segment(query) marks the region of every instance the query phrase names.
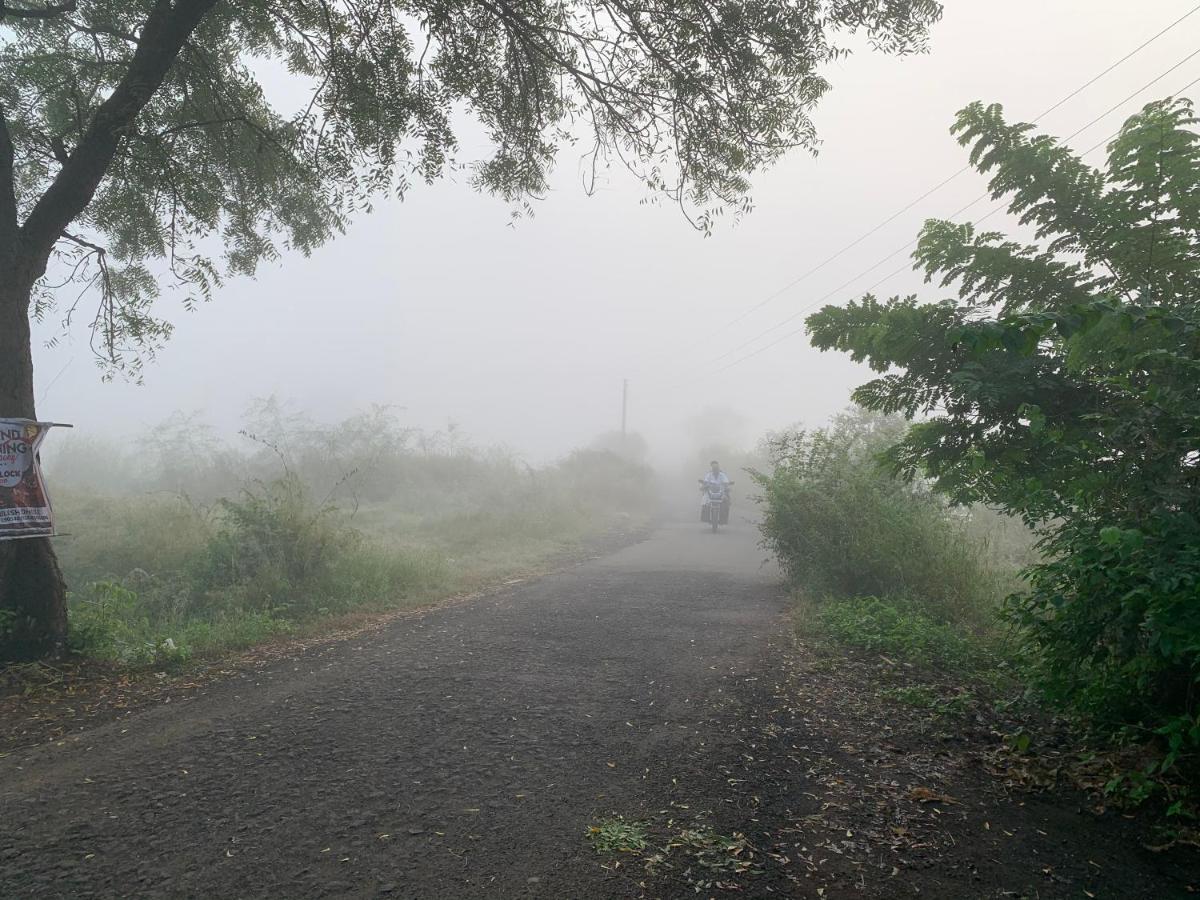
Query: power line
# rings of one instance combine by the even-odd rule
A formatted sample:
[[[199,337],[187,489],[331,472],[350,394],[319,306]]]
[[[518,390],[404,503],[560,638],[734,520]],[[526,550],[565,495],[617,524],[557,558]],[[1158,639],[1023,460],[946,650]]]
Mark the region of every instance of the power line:
[[[837,289],[808,304],[787,320],[771,328],[759,335],[760,337],[793,320],[807,310],[831,296],[847,285],[869,273],[899,253],[915,244],[914,240],[866,270],[860,273]],[[723,372],[747,361],[752,358],[805,331],[807,326],[802,326],[785,334],[773,341],[734,360],[716,371]],[[867,288],[864,293],[870,294],[879,286],[895,277],[911,267],[907,262]],[[1085,156],[1106,144],[1120,134],[1120,129],[1083,151],[1080,156]],[[1007,202],[998,205],[972,224],[977,226],[1007,207]],[[1118,104],[1102,115],[1076,131],[1071,136],[1077,135],[1091,126],[1122,104]],[[1175,66],[1126,99],[1123,103],[1155,83],[1171,71],[1179,67],[1186,59]],[[1200,83],[1200,76],[1174,92],[1175,96],[1181,94]],[[986,192],[948,218],[952,218],[966,208],[987,197]],[[1192,56],[1200,54],[1198,49]],[[709,361],[711,362],[719,361],[719,358]]]
[[[788,283],[724,324],[721,329],[728,328],[746,319],[781,295],[823,269],[969,170],[971,166],[967,164],[930,188],[875,226]],[[1199,3],[1168,24],[1091,78],[1061,98],[1036,116],[1032,125],[1059,108],[1200,11]],[[698,365],[706,366],[719,361],[756,342],[763,337],[793,321],[811,306],[828,298],[916,244],[915,239],[890,254],[868,269],[779,322],[760,332],[751,338]],[[1066,141],[1091,127],[1123,104],[1162,79],[1198,54],[1197,50],[1062,140]],[[948,217],[953,218],[988,196],[986,192]]]
[[[706,366],[715,363],[748,347],[762,338],[791,323],[812,308],[833,296],[903,252],[915,246],[917,239],[913,239],[861,272],[814,300],[803,305],[792,314],[732,348],[699,365]],[[1089,129],[1141,93],[1145,91],[1200,54],[1200,49],[1197,49],[1149,81],[1061,140],[1065,142]],[[952,219],[990,195],[990,191],[986,191],[945,218]],[[774,341],[764,347],[738,358],[730,365],[716,370],[722,371],[750,358],[780,342]],[[1121,132],[1118,130],[1084,152],[1088,154]],[[1176,94],[1182,93],[1199,82],[1198,78],[1179,89]],[[979,220],[983,221],[1003,208],[1003,204]],[[882,280],[889,280],[905,268],[901,268]],[[785,338],[793,336],[804,328],[788,333]]]
[[[1128,102],[1154,85],[1200,54],[1200,48],[1197,49],[1141,87],[1136,90],[1078,129],[1060,140],[1064,142],[1087,130]],[[1189,89],[1196,82],[1194,81],[1175,92],[1177,94]]]
[[[834,295],[899,254],[915,246],[918,239],[913,239],[888,255],[872,266],[813,301],[804,305],[794,313],[731,349],[707,361],[709,363],[716,362],[756,342],[761,338],[786,325],[793,321],[813,306]],[[1099,115],[1061,140],[1065,142],[1089,129],[1138,95],[1142,93],[1200,54],[1200,47],[1187,56],[1126,97],[1111,106]],[[945,218],[952,219],[991,195],[991,191],[986,191]],[[1094,147],[1084,152],[1092,152]],[[1190,84],[1181,90],[1187,90]]]
[[[969,170],[971,165],[966,165],[930,188],[875,226],[788,283],[724,324],[723,329],[742,321],[797,285],[806,280],[882,229]],[[1035,123],[1062,106],[1178,26],[1190,17],[1200,11],[1199,3],[1087,81],[1060,99],[1034,118]]]
[[[1167,26],[1094,77],[1040,114],[1035,118],[1040,119],[1054,111],[1118,67],[1200,10],[1200,4],[1185,13]]]
[[[707,363],[715,363],[755,343],[760,339],[785,326],[804,314],[810,308],[839,293],[844,289],[897,256],[914,247],[919,239],[913,238],[874,264],[816,299],[805,304],[792,314],[716,357],[711,358]],[[947,218],[955,218],[980,201],[988,197],[986,192],[952,213]]]
[[[805,331],[808,325],[803,325],[798,328],[788,332],[775,340],[727,364],[717,371],[721,372],[734,367]],[[909,262],[905,262],[899,267],[866,288],[864,294],[870,294],[880,286],[903,272],[912,268]],[[976,226],[1005,208],[1006,204],[1002,203],[991,210],[972,224]],[[871,268],[862,273],[851,280],[856,280],[881,265],[882,261]],[[809,305],[808,309],[832,295],[832,292]],[[915,240],[901,250],[907,249],[917,242]],[[971,206],[983,197],[973,200]],[[884,260],[889,259],[897,254],[893,254]]]

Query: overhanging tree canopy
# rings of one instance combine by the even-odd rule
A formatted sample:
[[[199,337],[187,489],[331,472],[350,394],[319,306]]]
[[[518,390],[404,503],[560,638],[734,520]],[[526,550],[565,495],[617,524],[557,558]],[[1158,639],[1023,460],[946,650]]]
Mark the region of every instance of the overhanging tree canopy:
[[[813,147],[814,131],[807,112],[828,87],[819,67],[842,52],[832,41],[839,30],[865,29],[884,49],[901,52],[918,48],[939,7],[930,0],[800,3],[623,2],[393,2],[389,0],[281,0],[244,4],[205,0],[5,4],[0,100],[9,133],[12,175],[15,206],[4,213],[36,271],[55,252],[90,264],[76,273],[95,278],[104,298],[97,321],[97,346],[110,366],[133,365],[167,335],[167,325],[150,314],[163,259],[168,277],[207,297],[223,272],[249,273],[283,243],[307,252],[332,236],[375,195],[440,175],[454,152],[456,112],[474,117],[487,129],[495,153],[471,165],[476,185],[514,199],[541,192],[559,146],[582,140],[595,161],[619,158],[655,188],[699,211],[743,199],[749,175],[793,146]],[[294,109],[270,101],[282,88],[304,92]],[[46,313],[55,298],[43,289],[36,312]],[[214,236],[221,238],[223,260],[213,260]]]
[[[750,175],[792,147],[814,147],[810,109],[828,88],[820,66],[844,53],[836,41],[850,32],[865,33],[882,52],[904,53],[920,49],[941,8],[935,0],[570,0],[259,0],[0,0],[0,415],[34,415],[29,316],[75,315],[74,306],[60,307],[54,281],[80,280],[98,289],[93,344],[107,371],[132,370],[169,335],[170,325],[152,309],[163,282],[181,286],[190,301],[208,296],[224,274],[247,274],[286,246],[307,252],[331,237],[375,197],[442,174],[452,159],[459,113],[481,122],[492,142],[491,156],[471,164],[476,185],[514,200],[541,192],[558,149],[580,141],[597,165],[618,159],[656,190],[695,211],[702,226],[708,210],[744,200]],[[2,643],[33,652],[61,639],[65,626],[60,579],[45,541],[0,547],[0,607],[15,610],[18,624]],[[304,98],[291,106],[278,99],[299,87]]]

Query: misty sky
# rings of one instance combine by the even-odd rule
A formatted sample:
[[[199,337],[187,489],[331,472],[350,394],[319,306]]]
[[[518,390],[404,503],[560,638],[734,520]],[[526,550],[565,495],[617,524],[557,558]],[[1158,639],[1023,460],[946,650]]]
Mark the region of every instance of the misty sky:
[[[145,375],[145,384],[101,383],[81,327],[55,349],[35,348],[40,417],[75,423],[79,432],[139,433],[176,410],[204,409],[220,428],[232,429],[250,397],[274,394],[294,401],[319,419],[333,422],[373,402],[403,407],[406,422],[434,429],[454,420],[480,443],[504,443],[535,460],[548,459],[619,425],[621,380],[630,379],[630,426],[660,445],[679,443],[679,423],[706,407],[737,408],[748,420],[744,436],[799,420],[815,425],[847,404],[849,389],[867,376],[840,356],[817,353],[800,334],[724,372],[708,361],[818,300],[911,240],[925,218],[950,214],[980,194],[984,182],[968,173],[735,326],[728,323],[964,165],[967,156],[947,133],[956,110],[974,99],[1001,102],[1012,118],[1031,119],[1192,7],[1192,0],[946,0],[946,17],[933,33],[930,55],[902,59],[861,52],[827,71],[834,88],[814,114],[822,142],[818,158],[798,152],[755,181],[753,214],[704,238],[670,205],[645,205],[643,188],[615,170],[595,196],[585,196],[575,154],[562,153],[552,194],[536,204],[537,216],[510,225],[510,207],[459,180],[415,187],[404,202],[386,202],[308,260],[298,254],[225,286],[211,303],[190,314],[162,304],[179,330]],[[1046,130],[1063,136],[1075,130],[1200,47],[1199,13],[1043,120]],[[1099,142],[1145,101],[1174,93],[1200,75],[1200,55],[1070,142],[1080,150]],[[846,302],[896,269],[905,259],[899,255],[821,302]],[[907,293],[920,285],[907,271],[877,287],[877,294]],[[745,349],[753,350],[802,324],[799,319]],[[958,218],[979,217],[994,205],[985,200]],[[38,328],[42,341],[55,333],[54,322]]]

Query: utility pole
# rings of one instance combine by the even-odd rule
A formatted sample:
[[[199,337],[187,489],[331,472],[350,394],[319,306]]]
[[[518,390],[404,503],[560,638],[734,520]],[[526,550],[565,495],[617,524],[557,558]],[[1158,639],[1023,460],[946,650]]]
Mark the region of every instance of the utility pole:
[[[628,385],[628,379],[623,379],[622,405],[621,422],[621,428],[622,444],[625,444],[627,432]]]

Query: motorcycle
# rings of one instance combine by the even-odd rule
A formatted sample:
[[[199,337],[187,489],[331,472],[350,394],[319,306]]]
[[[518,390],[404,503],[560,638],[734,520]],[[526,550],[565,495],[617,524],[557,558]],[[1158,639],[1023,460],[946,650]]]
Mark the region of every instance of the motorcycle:
[[[701,520],[710,523],[712,531],[716,533],[720,525],[728,525],[731,496],[728,488],[732,486],[732,482],[727,483],[705,483],[703,490],[704,496],[701,509]]]

